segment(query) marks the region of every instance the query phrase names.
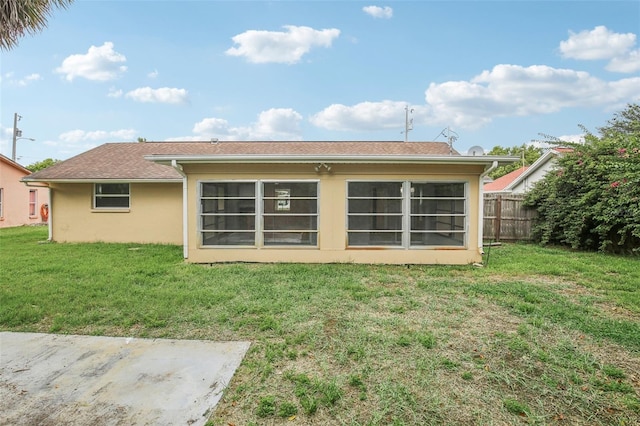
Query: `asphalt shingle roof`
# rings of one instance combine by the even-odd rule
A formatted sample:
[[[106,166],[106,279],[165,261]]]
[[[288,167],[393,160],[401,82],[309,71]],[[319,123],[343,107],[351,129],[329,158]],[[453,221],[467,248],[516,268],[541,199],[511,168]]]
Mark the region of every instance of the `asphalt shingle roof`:
[[[343,156],[356,158],[360,156],[379,156],[383,158],[393,158],[393,156],[430,156],[451,155],[449,145],[444,142],[379,142],[361,141],[339,142],[273,142],[269,141],[241,142],[208,142],[159,142],[109,143],[102,145],[28,176],[26,180],[50,181],[65,180],[180,180],[181,176],[171,167],[146,160],[145,156],[156,155],[223,156],[251,156],[262,155],[271,157],[286,156]],[[454,151],[452,155],[460,155]]]

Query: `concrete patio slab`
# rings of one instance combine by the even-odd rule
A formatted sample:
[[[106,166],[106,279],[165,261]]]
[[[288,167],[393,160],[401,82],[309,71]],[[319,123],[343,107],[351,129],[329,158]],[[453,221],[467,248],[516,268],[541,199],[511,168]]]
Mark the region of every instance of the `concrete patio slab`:
[[[146,339],[0,332],[0,424],[19,425],[204,425],[249,347],[251,342],[217,342],[186,340]]]

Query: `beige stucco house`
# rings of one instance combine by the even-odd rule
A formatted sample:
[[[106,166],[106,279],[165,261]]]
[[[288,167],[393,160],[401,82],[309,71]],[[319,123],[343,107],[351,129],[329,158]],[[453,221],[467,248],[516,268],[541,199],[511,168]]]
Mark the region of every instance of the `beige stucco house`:
[[[16,162],[1,154],[0,155],[0,228],[9,227],[40,224],[47,221],[49,197],[49,192],[48,188],[40,186],[26,186],[20,181],[25,177],[31,175],[30,171]]]
[[[482,184],[484,176],[491,168],[517,160],[511,157],[461,156],[444,143],[426,142],[217,142],[155,142],[106,144],[24,178],[24,182],[48,185],[51,192],[50,239],[62,242],[92,241],[182,244],[187,261],[199,263],[232,262],[336,262],[414,264],[465,264],[482,261]]]

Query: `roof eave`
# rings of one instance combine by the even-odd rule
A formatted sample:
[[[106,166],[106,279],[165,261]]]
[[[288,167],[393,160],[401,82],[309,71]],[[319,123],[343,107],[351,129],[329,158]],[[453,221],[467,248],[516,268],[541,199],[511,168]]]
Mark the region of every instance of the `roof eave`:
[[[147,179],[125,178],[86,178],[76,179],[72,178],[60,179],[49,179],[43,178],[33,179],[23,178],[20,182],[58,183],[182,183],[182,178],[170,179]]]
[[[160,164],[169,165],[174,161],[182,164],[225,163],[244,163],[248,164],[261,163],[281,164],[286,163],[328,163],[361,164],[365,163],[388,164],[398,163],[409,164],[445,164],[490,165],[497,161],[499,165],[509,164],[519,161],[519,157],[503,156],[474,156],[422,155],[361,155],[357,156],[347,155],[159,155],[145,155],[146,160]]]

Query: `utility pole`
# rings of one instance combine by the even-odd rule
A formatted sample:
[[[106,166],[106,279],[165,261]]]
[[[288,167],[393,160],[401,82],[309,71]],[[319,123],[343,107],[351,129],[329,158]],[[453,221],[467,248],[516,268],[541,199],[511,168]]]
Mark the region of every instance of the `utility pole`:
[[[21,130],[17,128],[17,122],[22,118],[18,113],[14,113],[13,130],[12,157],[12,161],[16,162],[16,144],[17,138],[21,136],[22,135],[22,131]]]
[[[409,113],[413,113],[414,109],[409,109],[409,105],[405,105],[405,130],[404,132],[405,136],[405,140],[403,141],[407,142],[408,140],[408,135],[409,131],[413,130],[413,118],[409,119]]]

